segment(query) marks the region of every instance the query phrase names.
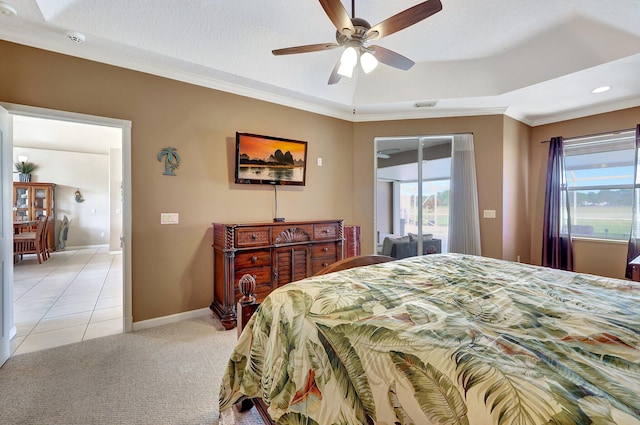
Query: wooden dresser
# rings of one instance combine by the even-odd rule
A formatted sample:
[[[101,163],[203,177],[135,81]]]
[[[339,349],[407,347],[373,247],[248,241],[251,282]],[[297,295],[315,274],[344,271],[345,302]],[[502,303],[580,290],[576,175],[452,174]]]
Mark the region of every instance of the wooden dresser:
[[[236,326],[236,304],[242,295],[238,287],[238,281],[245,274],[251,274],[256,280],[256,293],[258,303],[274,289],[287,283],[308,277],[325,267],[343,258],[344,225],[342,220],[335,220],[231,224],[213,223],[214,287],[214,298],[210,307],[227,330]]]

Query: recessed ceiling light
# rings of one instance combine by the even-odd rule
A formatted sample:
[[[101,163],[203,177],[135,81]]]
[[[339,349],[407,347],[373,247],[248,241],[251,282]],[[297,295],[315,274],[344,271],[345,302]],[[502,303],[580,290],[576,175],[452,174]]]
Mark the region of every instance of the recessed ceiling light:
[[[611,87],[609,86],[600,86],[602,87],[598,87],[592,90],[592,93],[596,94],[598,93],[602,93],[607,91],[610,90]]]
[[[85,40],[85,36],[81,33],[73,31],[68,31],[66,34],[69,39],[74,42],[78,44],[82,44]]]
[[[14,16],[18,15],[17,14],[17,12],[15,8],[6,2],[0,1],[0,14]]]
[[[418,102],[414,103],[414,107],[418,108],[427,107],[433,107],[437,104],[437,100],[432,100],[434,101],[428,101]]]

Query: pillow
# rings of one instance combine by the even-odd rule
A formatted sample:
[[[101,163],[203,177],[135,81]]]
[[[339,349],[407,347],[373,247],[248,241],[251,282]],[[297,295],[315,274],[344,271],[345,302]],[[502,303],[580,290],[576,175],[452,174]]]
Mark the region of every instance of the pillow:
[[[431,240],[433,238],[433,234],[424,234],[422,235],[423,241],[427,240]],[[417,234],[409,233],[410,240],[412,241],[416,241],[418,240],[418,236]]]
[[[393,244],[396,243],[408,242],[410,241],[410,237],[409,236],[405,236],[396,238],[386,236],[383,242],[382,251],[382,255],[384,255],[389,256],[391,252]]]

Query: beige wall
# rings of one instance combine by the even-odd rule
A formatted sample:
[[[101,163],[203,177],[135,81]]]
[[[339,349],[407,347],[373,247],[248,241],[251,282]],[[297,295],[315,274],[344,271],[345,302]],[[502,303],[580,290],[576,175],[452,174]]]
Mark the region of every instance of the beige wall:
[[[0,101],[132,121],[132,297],[134,322],[210,306],[213,294],[212,281],[211,222],[269,221],[273,218],[274,196],[273,187],[241,186],[232,183],[235,131],[243,131],[309,141],[307,187],[282,187],[279,191],[279,215],[291,220],[340,218],[352,223],[352,123],[248,98],[124,69],[0,41],[0,57],[5,58],[0,69]],[[156,159],[159,150],[169,146],[177,149],[182,159],[175,177],[163,176],[164,165]],[[160,212],[180,212],[180,225],[160,225]],[[318,156],[324,159],[322,168],[316,165]]]
[[[609,113],[596,115],[532,128],[531,133],[529,189],[529,202],[532,207],[531,214],[531,251],[533,264],[541,264],[543,215],[546,174],[546,164],[549,144],[541,142],[547,141],[552,137],[561,136],[566,138],[623,129],[635,128],[640,121],[640,107],[636,107]],[[591,273],[607,276],[623,278],[626,260],[627,244],[595,240],[578,240],[574,243],[575,251],[575,271]]]
[[[503,250],[502,259],[530,263],[530,207],[528,203],[528,181],[529,177],[528,168],[530,137],[530,127],[511,118],[505,116],[504,122],[503,157],[503,218],[502,222],[503,228]]]

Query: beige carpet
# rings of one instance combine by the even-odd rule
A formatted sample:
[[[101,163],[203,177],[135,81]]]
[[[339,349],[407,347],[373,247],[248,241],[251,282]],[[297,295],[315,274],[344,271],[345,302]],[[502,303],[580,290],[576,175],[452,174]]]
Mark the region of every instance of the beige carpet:
[[[221,378],[236,339],[236,330],[225,331],[217,319],[207,316],[126,334],[115,335],[12,357],[0,370],[0,424],[63,424],[67,425],[110,424],[219,424],[218,395]],[[246,414],[232,413],[233,422],[246,425],[261,423],[253,408]],[[227,414],[225,423],[229,422]]]

